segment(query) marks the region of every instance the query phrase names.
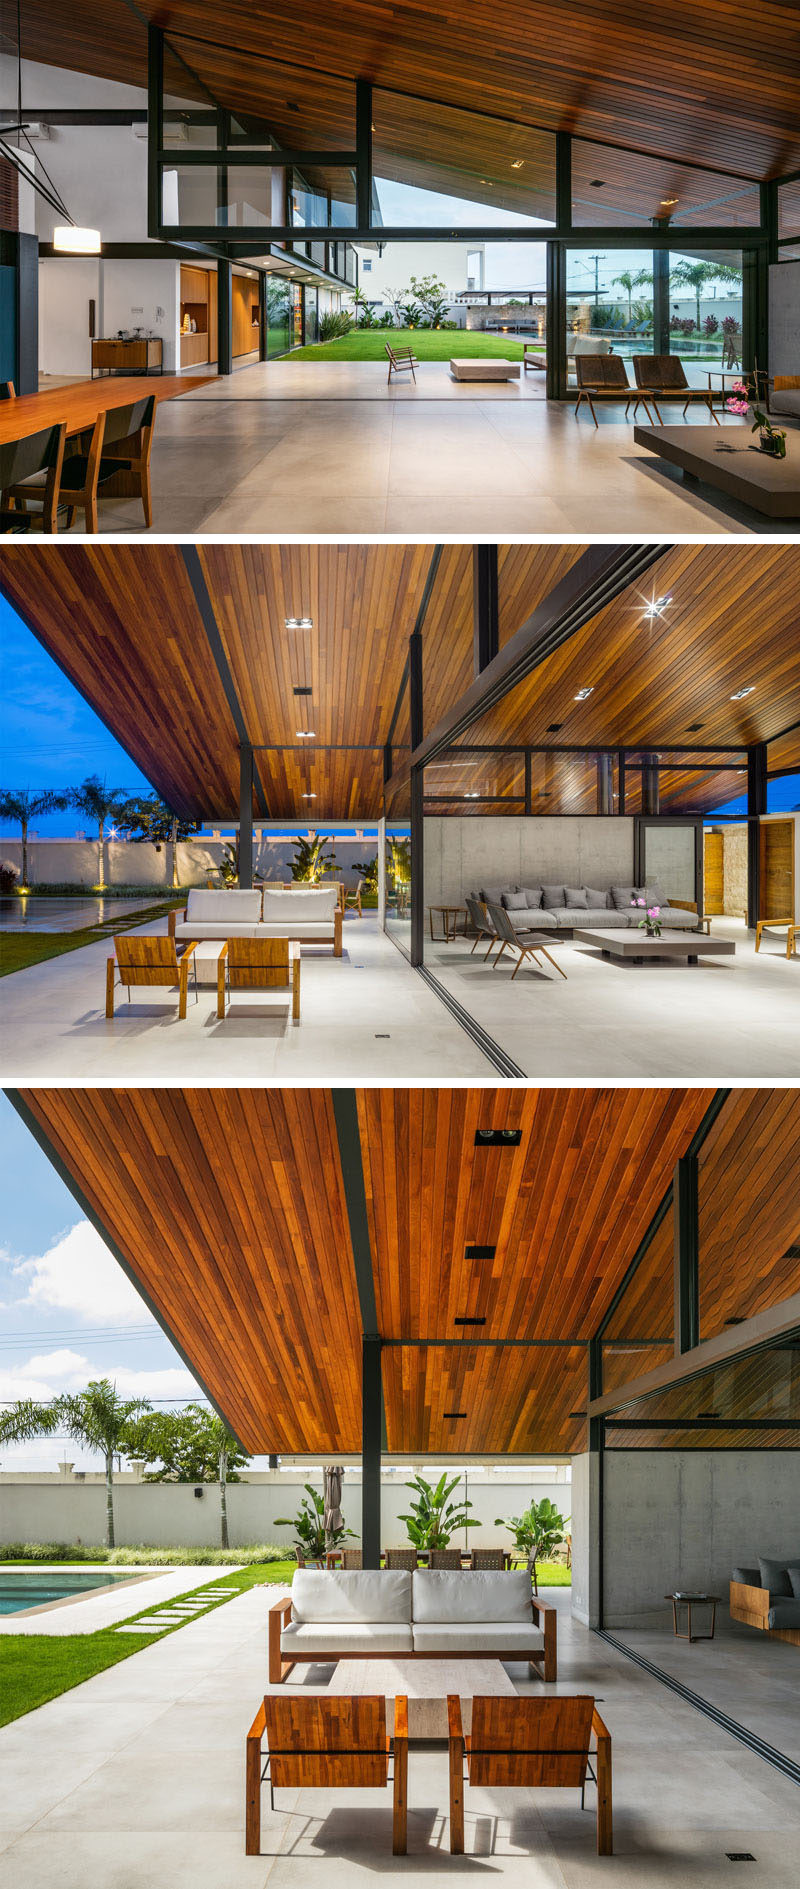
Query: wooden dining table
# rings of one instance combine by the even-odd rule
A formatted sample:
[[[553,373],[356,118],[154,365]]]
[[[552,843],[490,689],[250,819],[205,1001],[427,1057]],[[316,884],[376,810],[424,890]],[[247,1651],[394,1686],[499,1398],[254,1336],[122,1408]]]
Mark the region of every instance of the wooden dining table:
[[[109,379],[85,380],[0,402],[0,444],[12,443],[55,425],[66,423],[68,439],[94,426],[99,414],[132,404],[153,394],[159,403],[187,393],[206,383],[210,376],[137,376]]]

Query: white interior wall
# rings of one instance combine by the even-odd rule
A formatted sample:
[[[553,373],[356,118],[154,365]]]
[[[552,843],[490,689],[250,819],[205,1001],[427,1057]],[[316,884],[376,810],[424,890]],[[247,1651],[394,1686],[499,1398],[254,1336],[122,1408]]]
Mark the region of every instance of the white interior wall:
[[[613,883],[632,883],[634,820],[622,817],[435,817],[426,818],[424,830],[424,904],[463,903],[465,895],[483,884],[532,886],[543,881],[605,890]]]

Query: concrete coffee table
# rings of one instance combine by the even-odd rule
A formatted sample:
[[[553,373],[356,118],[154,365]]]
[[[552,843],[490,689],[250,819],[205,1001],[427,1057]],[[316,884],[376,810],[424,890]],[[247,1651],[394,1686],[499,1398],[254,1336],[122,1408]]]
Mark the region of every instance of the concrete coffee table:
[[[782,460],[771,458],[753,445],[745,428],[725,429],[721,440],[719,428],[711,426],[634,426],[634,441],[682,469],[685,479],[704,482],[776,520],[800,518],[800,437],[789,432],[787,456]]]
[[[394,1698],[399,1694],[408,1696],[409,1738],[413,1740],[448,1740],[447,1693],[457,1693],[462,1701],[465,1731],[471,1730],[471,1704],[473,1696],[517,1697],[516,1689],[499,1660],[477,1658],[395,1659],[387,1656],[339,1661],[328,1689],[334,1695],[381,1695],[387,1698],[387,1731],[394,1725]]]
[[[697,932],[667,931],[659,938],[650,938],[635,928],[630,930],[574,929],[572,939],[593,945],[601,950],[604,959],[615,957],[637,963],[658,959],[685,960],[690,964],[695,964],[700,956],[734,956],[736,946],[730,941],[703,935]]]
[[[474,380],[483,381],[520,379],[520,362],[499,358],[475,358],[455,357],[450,360],[451,376],[457,380]]]

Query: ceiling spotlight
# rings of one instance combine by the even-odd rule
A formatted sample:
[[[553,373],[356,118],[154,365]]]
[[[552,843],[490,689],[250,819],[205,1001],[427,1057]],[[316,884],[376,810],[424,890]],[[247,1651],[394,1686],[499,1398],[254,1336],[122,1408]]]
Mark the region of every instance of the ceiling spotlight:
[[[593,685],[579,690],[574,697],[575,701],[582,701],[588,698],[593,691]]]
[[[678,203],[678,197],[672,197],[660,200],[659,207],[665,208],[672,207]]]
[[[301,739],[307,739],[316,738],[316,731],[305,729],[296,731],[296,738]]]
[[[522,168],[524,164],[524,160],[522,158],[511,161],[511,169],[518,170]]]
[[[605,187],[605,180],[590,180],[590,187],[595,188],[601,188]]]
[[[464,797],[469,798],[473,798],[475,799],[480,798],[480,794],[476,791],[472,791],[467,793]]]
[[[749,685],[739,690],[731,695],[730,699],[736,701],[742,699],[754,691],[756,685]]]
[[[652,619],[661,616],[666,608],[672,600],[670,594],[653,599],[650,603],[645,606],[644,615]]]
[[[284,626],[288,629],[309,629],[313,627],[313,619],[307,615],[300,617],[286,617]]]
[[[309,800],[317,797],[315,792],[309,791],[311,792],[305,792],[302,794],[302,798]]]

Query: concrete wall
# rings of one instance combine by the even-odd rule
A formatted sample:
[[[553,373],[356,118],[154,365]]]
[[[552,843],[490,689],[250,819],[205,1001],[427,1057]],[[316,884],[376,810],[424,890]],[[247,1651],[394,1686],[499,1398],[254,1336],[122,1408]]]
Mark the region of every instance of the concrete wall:
[[[723,839],[723,910],[725,915],[739,917],[747,913],[748,901],[748,860],[747,829],[745,824],[721,828]]]
[[[103,1541],[105,1530],[105,1490],[102,1476],[28,1476],[0,1473],[0,1543],[25,1541],[89,1543]],[[194,1497],[194,1485],[154,1484],[126,1472],[118,1478],[114,1492],[117,1545],[180,1546],[216,1546],[219,1540],[219,1491],[215,1485],[204,1485],[202,1497]],[[508,1545],[508,1532],[495,1526],[496,1517],[517,1514],[533,1498],[549,1497],[566,1517],[571,1512],[570,1468],[541,1467],[514,1472],[468,1469],[468,1495],[482,1528],[468,1531],[481,1546]],[[231,1484],[227,1493],[230,1542],[240,1546],[258,1542],[291,1543],[292,1531],[276,1528],[276,1517],[295,1515],[306,1481],[322,1488],[321,1470],[263,1472],[256,1480]],[[405,1524],[398,1519],[410,1502],[405,1484],[411,1468],[384,1471],[382,1479],[382,1539],[387,1545],[402,1546],[407,1542]],[[360,1534],[361,1472],[347,1469],[344,1482],[343,1506],[344,1518],[358,1540]]]
[[[789,375],[797,374],[800,355],[800,260],[771,265],[769,272],[769,368],[770,374]]]
[[[759,1555],[778,1556],[797,1552],[800,1509],[800,1451],[608,1450],[604,1458],[605,1624],[612,1627],[635,1623],[648,1613],[664,1615],[664,1595],[674,1588],[707,1590],[726,1598],[733,1565],[754,1565]]]
[[[424,903],[463,903],[465,894],[484,883],[534,885],[542,881],[605,889],[613,883],[632,882],[634,820],[626,818],[473,817],[429,817],[424,822]]]

